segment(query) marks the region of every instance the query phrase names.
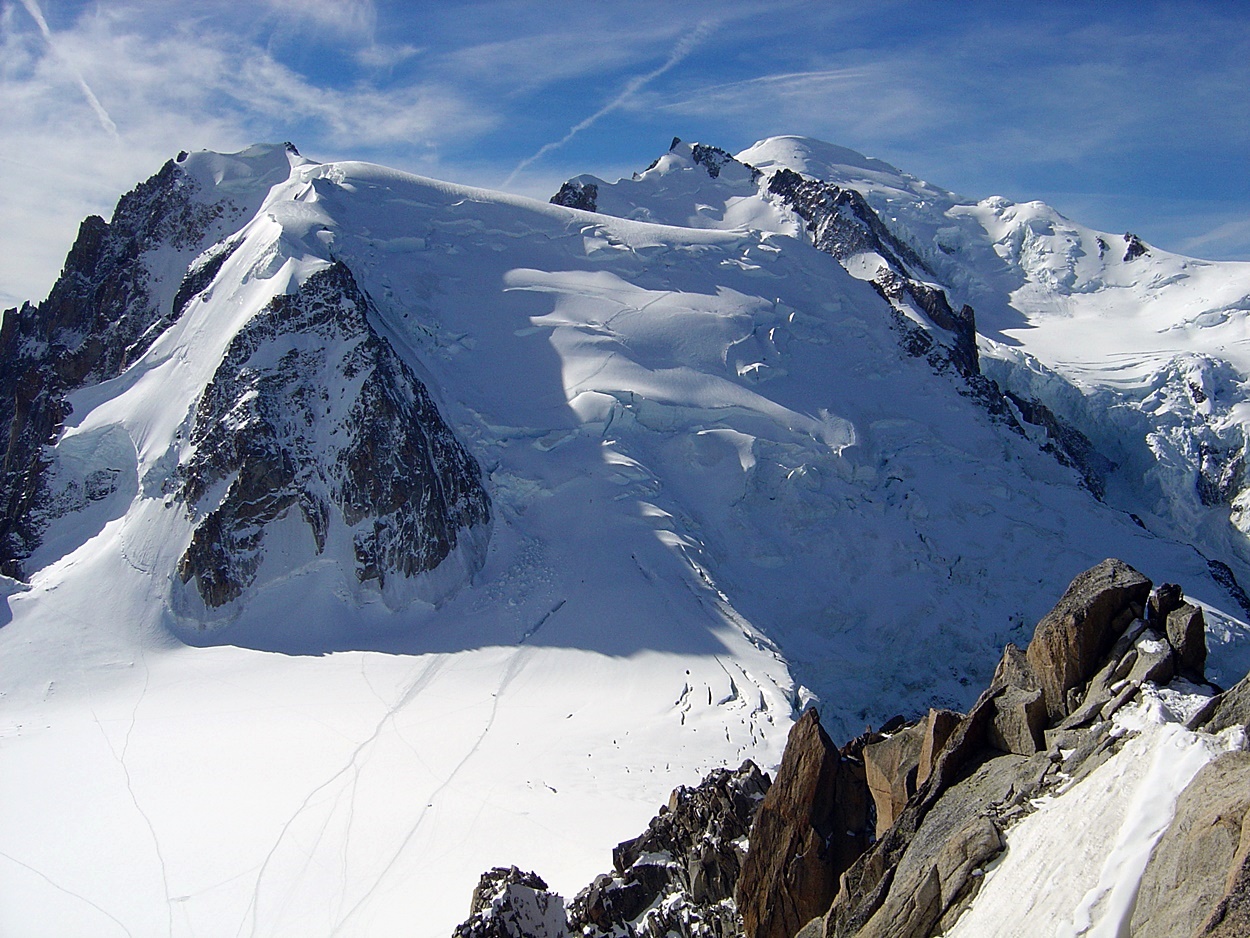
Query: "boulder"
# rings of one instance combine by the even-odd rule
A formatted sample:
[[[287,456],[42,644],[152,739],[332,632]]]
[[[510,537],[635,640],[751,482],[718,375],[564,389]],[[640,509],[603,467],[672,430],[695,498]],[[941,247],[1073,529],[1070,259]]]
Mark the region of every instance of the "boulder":
[[[993,712],[987,730],[987,740],[991,746],[1004,752],[1029,756],[1044,748],[1044,731],[1048,720],[1041,689],[1025,690],[1009,687],[992,700]]]
[[[876,809],[876,837],[880,837],[892,824],[916,790],[918,766],[927,726],[922,722],[899,730],[892,735],[864,746],[863,755],[866,782]]]
[[[1142,612],[1151,590],[1151,581],[1122,561],[1109,559],[1077,576],[1054,608],[1039,622],[1026,652],[1027,660],[1040,685],[1047,713],[1052,721],[1061,720],[1076,707],[1069,700],[1069,691],[1081,687],[1103,666],[1105,657],[1127,625]]]
[[[987,731],[987,742],[993,747],[1005,752],[1030,755],[1044,747],[1043,735],[1047,721],[1047,713],[1039,682],[1024,652],[1010,642],[1006,647],[994,674],[991,687],[1003,689],[993,699],[991,716]]]
[[[812,919],[826,912],[836,892],[840,875],[869,845],[869,798],[863,767],[844,757],[821,727],[817,710],[809,709],[792,727],[776,778],[763,800],[750,833],[750,845],[735,892],[746,938],[791,938]]]
[[[1144,872],[1131,923],[1131,933],[1137,938],[1169,938],[1173,936],[1245,936],[1250,932],[1250,753],[1234,752],[1222,756],[1200,770],[1178,799],[1174,818],[1157,845]]]
[[[514,866],[495,868],[483,874],[473,893],[469,918],[454,929],[453,938],[568,938],[569,934],[563,899],[559,895],[549,892],[545,882],[533,872],[523,872]]]
[[[1167,614],[1165,629],[1168,641],[1176,652],[1181,668],[1199,679],[1203,677],[1207,652],[1205,640],[1205,619],[1201,608],[1188,603],[1183,603]]]
[[[1178,584],[1164,583],[1157,587],[1148,599],[1146,611],[1146,620],[1161,631],[1170,611],[1180,607],[1184,601],[1182,589]]]

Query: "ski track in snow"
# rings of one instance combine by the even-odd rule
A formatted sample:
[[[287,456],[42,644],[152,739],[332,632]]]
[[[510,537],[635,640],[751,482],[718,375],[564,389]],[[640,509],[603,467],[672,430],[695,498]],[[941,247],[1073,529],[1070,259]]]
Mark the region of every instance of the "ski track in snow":
[[[329,935],[337,935],[364,906],[381,886],[422,825],[428,811],[444,790],[448,788],[467,763],[476,755],[495,722],[500,702],[504,692],[523,668],[527,648],[519,647],[510,657],[493,697],[492,707],[483,729],[467,752],[446,777],[429,795],[427,805],[419,813],[400,844],[373,883],[349,910],[334,926]]]
[[[394,720],[395,715],[415,699],[434,679],[447,664],[449,659],[439,656],[425,666],[396,703],[388,708],[385,714],[377,722],[372,733],[355,748],[342,766],[308,793],[294,813],[288,818],[262,862],[258,871],[251,899],[235,934],[242,935],[249,918],[251,925],[249,934],[254,937],[259,926],[260,896],[266,872],[290,830],[318,794],[349,772],[353,771],[353,785],[359,774],[358,761],[366,750],[379,738],[386,725]],[[322,835],[334,814],[330,811],[321,830]],[[348,845],[344,842],[344,853]]]

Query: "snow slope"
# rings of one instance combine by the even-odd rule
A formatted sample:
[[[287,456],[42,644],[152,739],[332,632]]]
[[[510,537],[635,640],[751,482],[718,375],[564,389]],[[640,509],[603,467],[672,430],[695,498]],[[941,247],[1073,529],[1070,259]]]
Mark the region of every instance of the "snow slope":
[[[9,621],[0,632],[0,932],[19,934],[445,935],[465,914],[476,875],[497,862],[532,868],[568,895],[607,865],[611,845],[640,831],[673,786],[747,757],[775,765],[795,709],[814,692],[835,738],[934,703],[966,707],[1005,640],[1023,638],[1073,575],[1111,554],[1184,583],[1197,599],[1226,610],[1232,600],[1185,539],[1145,529],[1083,488],[1079,477],[967,395],[960,379],[906,353],[878,292],[807,242],[800,222],[735,163],[715,177],[678,147],[637,179],[603,186],[599,214],[426,179],[363,163],[316,164],[273,149],[247,153],[286,166],[247,174],[230,157],[194,153],[181,164],[207,187],[231,187],[253,211],[231,235],[238,246],[182,315],[121,377],[79,391],[56,451],[58,473],[113,469],[123,481],[110,496],[51,522],[26,589],[5,587]],[[349,544],[331,539],[320,553],[294,511],[267,529],[263,577],[226,615],[196,622],[175,602],[176,568],[196,520],[171,496],[192,412],[232,340],[265,305],[342,261],[374,303],[372,324],[420,379],[481,468],[494,516],[480,571],[428,602],[415,592],[396,597],[354,577]],[[1212,614],[1210,673],[1228,683],[1247,669],[1243,624]],[[882,199],[897,171],[861,158],[854,168]],[[828,147],[820,171],[855,157]],[[907,181],[913,202],[930,189]]]

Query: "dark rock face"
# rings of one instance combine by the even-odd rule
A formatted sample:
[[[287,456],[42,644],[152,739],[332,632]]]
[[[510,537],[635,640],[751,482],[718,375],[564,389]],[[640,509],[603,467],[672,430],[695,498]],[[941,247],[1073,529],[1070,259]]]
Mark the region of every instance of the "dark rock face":
[[[497,868],[483,874],[473,894],[469,918],[453,930],[453,938],[568,938],[568,930],[563,900],[559,895],[549,892],[546,883],[537,874],[523,872],[515,867]]]
[[[892,234],[859,192],[829,183],[808,179],[791,170],[783,168],[776,171],[769,180],[768,190],[782,198],[806,223],[816,248],[843,260],[859,253],[874,251],[899,272],[918,271],[931,273],[917,253]]]
[[[718,178],[724,165],[737,162],[731,154],[721,148],[697,143],[692,145],[692,158],[696,165],[702,165],[711,178]]]
[[[179,467],[180,497],[199,520],[177,570],[183,583],[193,582],[205,606],[215,608],[234,600],[253,582],[262,558],[267,524],[298,510],[318,554],[324,549],[332,513],[337,513],[352,531],[357,577],[384,585],[389,576],[411,577],[434,569],[451,553],[466,530],[489,522],[489,502],[476,465],[444,423],[423,385],[369,324],[369,303],[345,265],[336,264],[309,277],[297,293],[276,298],[237,334],[197,407],[191,437],[195,452]],[[207,496],[224,484],[225,495]]]
[[[1039,401],[1026,399],[1007,390],[1003,394],[1010,400],[1026,423],[1040,427],[1044,430],[1048,441],[1043,447],[1061,463],[1078,471],[1086,487],[1100,500],[1105,496],[1106,480],[1117,465],[1097,451],[1089,438],[1076,428],[1061,420],[1047,407]]]
[[[697,787],[679,787],[641,836],[618,845],[613,852],[614,873],[601,875],[571,902],[569,921],[573,934],[625,936],[677,935],[683,938],[735,938],[740,934],[739,917],[733,898],[745,852],[743,842],[769,785],[769,779],[749,760],[736,771],[716,770]]]
[[[1188,603],[1184,603],[1170,611],[1166,619],[1165,629],[1168,642],[1176,651],[1180,667],[1200,678],[1204,672],[1207,653],[1205,641],[1205,619],[1201,608]]]
[[[597,211],[598,186],[593,183],[571,180],[564,183],[556,194],[549,199],[550,203],[591,212]]]
[[[1126,244],[1126,250],[1123,259],[1125,261],[1131,261],[1148,253],[1148,249],[1144,242],[1136,235],[1130,232],[1126,232],[1123,237]]]
[[[499,867],[483,875],[473,895],[470,918],[456,929],[453,938],[559,938],[571,934],[587,938],[741,938],[741,921],[733,898],[746,847],[744,841],[770,784],[769,779],[749,760],[736,770],[714,770],[696,787],[679,786],[642,835],[617,846],[613,852],[614,872],[600,875],[571,901],[566,917],[563,899],[547,891],[546,884],[535,874]]]
[[[202,249],[219,220],[235,221],[239,210],[227,201],[206,202],[196,199],[197,183],[170,160],[157,174],[120,199],[109,224],[95,215],[84,220],[58,280],[43,304],[6,311],[0,334],[0,425],[7,430],[0,481],[0,572],[21,578],[24,561],[37,545],[48,520],[45,489],[47,462],[42,448],[52,440],[69,410],[64,398],[72,390],[117,376],[136,360],[183,311],[181,306],[161,310],[153,296],[153,276],[144,256],[159,245],[192,255]],[[217,272],[205,271],[202,290]]]
[[[736,892],[746,938],[789,938],[814,917],[823,913],[837,892],[839,875],[867,848],[871,826],[869,800],[863,764],[854,751],[840,752],[822,729],[816,710],[808,710],[791,730],[781,765],[751,829],[751,845]]]

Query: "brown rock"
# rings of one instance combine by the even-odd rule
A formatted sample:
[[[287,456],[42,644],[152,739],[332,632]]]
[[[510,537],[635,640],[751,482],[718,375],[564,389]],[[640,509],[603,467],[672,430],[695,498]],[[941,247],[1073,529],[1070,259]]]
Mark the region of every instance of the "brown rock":
[[[923,786],[931,774],[936,759],[959,724],[962,715],[954,711],[943,709],[930,709],[925,725],[925,732],[918,763],[916,783],[917,787]]]
[[[1047,720],[1047,714],[1041,689],[1024,690],[1009,686],[992,701],[993,713],[987,728],[987,741],[994,747],[1003,751],[1027,756],[1045,748],[1044,736]]]
[[[1175,650],[1180,661],[1180,666],[1199,678],[1203,676],[1207,652],[1205,640],[1205,621],[1202,609],[1186,602],[1168,614],[1166,621],[1166,632],[1168,641]]]
[[[781,765],[752,825],[748,852],[737,884],[736,897],[746,938],[791,938],[812,919],[826,912],[837,890],[839,875],[868,847],[868,796],[863,767],[843,758],[820,725],[817,712],[810,708],[791,729]]]
[[[1146,615],[1147,621],[1161,631],[1171,611],[1180,607],[1183,603],[1183,593],[1180,585],[1169,583],[1163,583],[1151,595],[1147,603]]]
[[[879,838],[894,822],[917,787],[917,771],[925,735],[925,723],[917,723],[881,740],[864,746],[863,754],[866,782],[876,808],[877,819],[875,836]]]
[[[1156,846],[1143,876],[1130,927],[1135,938],[1169,938],[1173,936],[1246,936],[1250,930],[1250,753],[1236,752],[1226,754],[1203,768],[1179,797],[1173,821]]]
[[[1069,691],[1080,687],[1098,671],[1120,632],[1134,617],[1131,606],[1143,607],[1150,595],[1151,581],[1121,561],[1109,559],[1076,577],[1056,606],[1038,624],[1026,653],[1027,660],[1040,684],[1047,713],[1052,721],[1059,721],[1070,712]]]

